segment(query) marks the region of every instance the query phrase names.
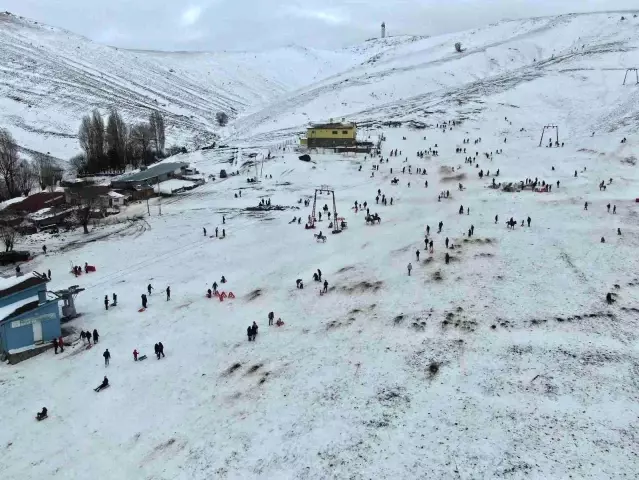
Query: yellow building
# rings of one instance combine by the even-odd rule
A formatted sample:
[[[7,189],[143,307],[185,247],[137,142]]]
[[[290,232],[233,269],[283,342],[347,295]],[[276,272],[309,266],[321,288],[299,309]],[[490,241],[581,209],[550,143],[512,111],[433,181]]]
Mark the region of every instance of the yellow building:
[[[356,135],[357,129],[355,124],[342,122],[334,123],[332,121],[326,124],[313,124],[307,130],[306,138],[301,138],[301,144],[305,145],[309,148],[329,148],[351,146],[356,146]]]

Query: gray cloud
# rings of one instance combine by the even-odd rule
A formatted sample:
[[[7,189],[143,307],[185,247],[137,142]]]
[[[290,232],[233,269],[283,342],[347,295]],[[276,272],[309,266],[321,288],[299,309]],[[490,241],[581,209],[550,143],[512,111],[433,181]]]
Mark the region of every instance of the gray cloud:
[[[16,14],[66,29],[99,42],[121,47],[161,50],[255,50],[292,44],[320,48],[333,48],[358,42],[378,35],[380,22],[385,21],[390,34],[434,35],[471,28],[503,19],[600,10],[616,10],[637,8],[637,0],[326,0],[314,3],[303,0],[151,0],[110,0],[106,2],[94,2],[83,0],[4,0],[3,8]]]

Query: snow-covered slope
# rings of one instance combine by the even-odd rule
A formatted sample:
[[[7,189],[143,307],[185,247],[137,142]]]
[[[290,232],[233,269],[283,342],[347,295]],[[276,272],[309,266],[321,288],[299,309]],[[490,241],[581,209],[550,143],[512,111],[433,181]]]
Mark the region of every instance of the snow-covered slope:
[[[396,37],[346,49],[335,55],[350,59],[338,73],[324,70],[309,88],[295,71],[273,73],[273,80],[297,91],[261,109],[256,105],[269,95],[243,89],[247,109],[229,130],[239,139],[227,148],[191,152],[177,158],[194,164],[207,179],[221,170],[237,173],[172,198],[130,205],[125,213],[83,235],[80,231],[22,237],[17,247],[37,254],[22,270],[52,271],[51,291],[77,284],[87,289],[76,299],[82,316],[65,324],[68,344],[63,354],[46,353],[15,366],[0,364],[0,445],[3,449],[3,476],[12,479],[327,479],[589,479],[635,479],[639,470],[639,203],[638,136],[635,132],[639,86],[622,86],[625,65],[634,66],[637,20],[626,14],[628,25],[619,22],[620,14],[596,14],[510,22],[436,39]],[[386,136],[379,158],[314,153],[311,164],[271,144],[287,138],[307,121],[345,114],[363,121],[362,136]],[[346,231],[331,236],[323,205],[332,206],[332,197],[319,192],[317,230],[303,228],[312,208],[302,203],[325,185],[335,188],[337,212],[349,222]],[[512,192],[491,188],[492,182],[521,182],[529,178],[553,185],[550,192]],[[540,125],[556,122],[563,148],[538,148]],[[384,127],[383,121],[405,119],[425,122],[424,129]],[[101,333],[99,344],[88,350],[77,333],[95,328]],[[97,264],[97,272],[76,278],[69,273],[69,265]],[[150,282],[155,288],[147,310],[139,313],[140,297]],[[205,298],[213,282],[236,299]],[[245,329],[255,320],[260,326],[257,341],[248,343]],[[329,285],[325,296],[311,276],[319,268]],[[116,292],[119,306],[105,310],[102,298]],[[100,393],[92,391],[106,373],[112,387]],[[366,208],[382,217],[378,225],[365,224]],[[267,211],[256,208],[265,198],[283,209]],[[468,49],[460,55],[452,53],[452,43],[459,38]],[[286,323],[279,328],[266,323],[270,311]],[[160,340],[167,356],[156,360],[151,351]],[[45,405],[50,418],[38,423],[33,417]],[[133,362],[133,349],[150,356],[144,362]],[[467,117],[450,129],[435,125]],[[102,354],[108,347],[113,357],[105,368]],[[315,241],[319,230],[329,235],[325,243]],[[512,217],[518,222],[513,230],[504,225]],[[305,289],[296,289],[296,279],[304,279]],[[192,122],[208,123],[203,113]],[[260,168],[248,162],[254,153]],[[170,302],[162,291],[171,286]]]
[[[469,115],[491,104],[508,102],[519,108],[530,108],[547,112],[547,122],[560,122],[560,110],[579,117],[579,121],[572,122],[573,134],[603,129],[612,130],[626,126],[635,127],[639,124],[636,113],[639,102],[639,92],[621,86],[626,68],[636,67],[636,50],[639,45],[639,18],[627,13],[623,22],[620,13],[592,13],[509,21],[469,31],[429,38],[401,37],[371,41],[348,50],[356,54],[366,50],[370,55],[364,63],[284,97],[258,111],[239,119],[236,123],[235,138],[250,138],[252,142],[274,137],[273,130],[285,137],[302,129],[308,121],[345,117],[361,122],[410,119],[427,122],[428,113],[452,109],[463,115]],[[592,116],[584,106],[584,102],[606,102],[611,111],[602,116]],[[460,41],[464,49],[462,54],[454,52],[454,43]]]
[[[325,52],[297,47],[291,47],[258,53],[174,53],[124,50],[98,44],[63,30],[7,14],[0,13],[0,126],[10,129],[21,146],[38,151],[47,151],[65,159],[77,150],[76,136],[80,118],[96,107],[105,113],[109,107],[118,107],[128,121],[146,119],[151,109],[159,109],[166,117],[169,141],[194,146],[207,145],[216,129],[214,118],[217,111],[224,110],[232,116],[249,107],[255,107],[282,94],[334,73],[353,61],[353,55],[339,52]]]

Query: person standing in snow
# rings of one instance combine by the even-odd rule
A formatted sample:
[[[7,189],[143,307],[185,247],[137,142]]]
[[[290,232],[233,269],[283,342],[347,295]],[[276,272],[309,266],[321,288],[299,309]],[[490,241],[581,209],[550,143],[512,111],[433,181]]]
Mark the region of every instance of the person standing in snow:
[[[248,341],[250,342],[252,339],[252,328],[253,327],[249,326],[247,328],[247,333]]]
[[[58,354],[58,342],[57,338],[54,338],[52,342],[53,343],[54,351],[55,354]]]
[[[418,250],[416,250],[416,257],[418,263],[419,261],[420,251]]]
[[[445,263],[448,264],[449,264],[450,260],[450,256],[448,252],[446,252],[445,259]]]
[[[274,321],[274,312],[269,312],[268,317],[268,325],[271,326],[273,325]]]
[[[85,332],[83,331],[82,330],[80,335],[83,342],[83,344],[85,344],[86,336]]]
[[[114,292],[112,295],[112,297],[113,301],[112,306],[117,306],[117,296]]]
[[[328,281],[326,280],[324,280],[323,287],[323,293],[327,293],[328,287]]]
[[[89,346],[91,346],[91,332],[87,331],[86,333],[85,331],[85,336],[87,340]]]
[[[46,245],[43,245],[42,248],[44,254],[46,255],[47,251],[47,249]]]
[[[434,250],[434,241],[431,239],[429,243],[429,252],[432,254]]]
[[[151,284],[148,284],[147,289],[149,297],[152,293],[153,288]]]
[[[58,345],[60,349],[60,353],[63,353],[64,351],[64,343],[63,338],[61,335],[58,339]]]
[[[134,361],[138,361],[138,357],[139,353],[136,348],[135,350],[134,348],[133,355]]]
[[[531,217],[528,216],[527,219],[527,224],[529,228],[531,225]]]
[[[215,230],[215,237],[218,238],[218,227],[216,227]]]
[[[108,310],[109,306],[109,304],[108,295],[105,295],[104,300],[105,310]]]
[[[440,221],[439,224],[439,228],[438,233],[441,233],[443,226],[443,221]]]
[[[255,321],[254,321],[251,327],[251,333],[253,341],[257,340],[256,339],[256,336],[258,332],[258,326]]]
[[[495,215],[495,224],[499,223],[498,222],[498,215]]]
[[[449,239],[450,238],[446,237],[445,242],[446,248],[448,248],[449,244]]]
[[[93,332],[93,338],[94,344],[97,344],[99,340],[99,335],[97,329],[94,329]]]
[[[158,355],[158,359],[159,359],[161,355],[161,357],[165,357],[164,351],[164,347],[162,343],[163,342],[158,342],[158,350],[159,354]]]
[[[103,356],[105,360],[105,367],[109,365],[109,360],[110,362],[111,355],[108,349],[107,348],[103,354]]]
[[[148,303],[147,296],[144,294],[142,294],[141,297],[142,304],[142,308],[145,309],[147,308],[147,301]]]
[[[170,290],[170,286],[167,286],[166,291],[166,300],[169,301],[170,299],[170,294],[171,294]]]
[[[214,282],[212,285],[214,295],[215,294],[217,294],[217,289],[218,285],[217,282]]]
[[[412,276],[411,275],[412,268],[413,268],[411,263],[410,262],[407,266],[408,276]]]

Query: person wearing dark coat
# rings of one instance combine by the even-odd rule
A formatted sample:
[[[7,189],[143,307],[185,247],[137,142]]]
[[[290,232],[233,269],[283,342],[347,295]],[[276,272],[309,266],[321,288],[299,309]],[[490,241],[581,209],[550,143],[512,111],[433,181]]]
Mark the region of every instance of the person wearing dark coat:
[[[51,281],[51,270],[49,269],[47,273],[49,281],[50,279]]]
[[[57,338],[54,338],[52,342],[54,347],[54,353],[57,354],[58,354],[58,342]]]
[[[447,252],[445,256],[445,263],[448,264],[449,264],[450,260],[450,256],[448,252]]]
[[[90,332],[88,331],[86,332],[85,333],[85,338],[86,338],[89,345],[90,347],[91,343],[91,339],[92,337]]]
[[[170,286],[167,286],[166,291],[166,300],[169,301],[170,299],[171,290],[170,292]]]
[[[36,418],[38,419],[36,420],[41,420],[47,417],[48,415],[48,411],[46,407],[43,407],[42,411],[37,413]]]
[[[527,224],[529,228],[531,224],[531,218],[529,217],[527,217]]]
[[[323,292],[326,293],[327,293],[328,287],[328,282],[326,279],[323,284]]]
[[[158,346],[158,353],[159,351],[158,359],[159,359],[161,355],[161,357],[165,357],[164,351],[164,347],[161,341],[160,343],[159,341]]]
[[[93,389],[97,392],[98,392],[105,388],[109,386],[109,382],[107,377],[105,375],[104,378],[101,384],[95,389]]]
[[[81,335],[80,333],[81,338],[83,341],[83,343],[85,343],[86,337],[86,335],[84,331],[81,331]]]
[[[213,293],[217,293],[217,289],[218,285],[217,282],[214,282],[212,285],[213,289]]]
[[[113,301],[112,306],[116,306],[117,304],[117,296],[114,292],[112,295],[112,297]]]
[[[250,326],[247,327],[247,331],[248,341],[250,342],[252,339],[252,327]]]
[[[268,325],[271,326],[274,324],[274,312],[270,311],[268,315]]]
[[[257,340],[256,339],[256,336],[258,332],[258,326],[255,321],[254,321],[251,327],[251,332],[253,341]]]
[[[160,359],[159,346],[157,343],[154,346],[154,351],[156,355],[157,359]]]
[[[108,349],[107,348],[103,354],[103,356],[105,360],[105,367],[109,365],[109,363],[111,355]]]
[[[417,261],[419,261],[420,251],[418,250],[416,250],[416,255]]]
[[[109,304],[108,295],[105,295],[104,300],[105,309],[108,310],[109,306]]]
[[[450,247],[449,246],[449,239],[450,238],[446,237],[445,242],[446,248]]]
[[[147,289],[149,297],[150,296],[152,292],[153,288],[151,284],[148,284]]]
[[[147,307],[147,296],[144,294],[142,294],[141,297],[142,302],[142,306],[145,310]]]
[[[99,335],[97,329],[94,329],[93,332],[93,340],[95,344],[97,344],[99,340]]]

